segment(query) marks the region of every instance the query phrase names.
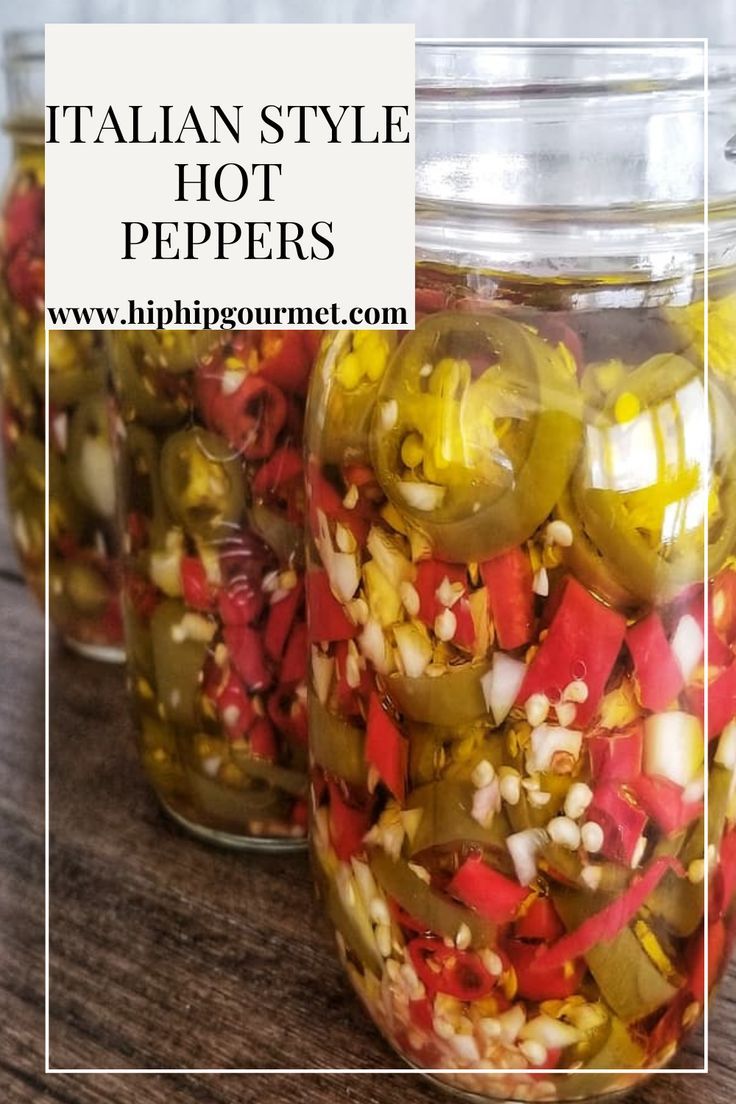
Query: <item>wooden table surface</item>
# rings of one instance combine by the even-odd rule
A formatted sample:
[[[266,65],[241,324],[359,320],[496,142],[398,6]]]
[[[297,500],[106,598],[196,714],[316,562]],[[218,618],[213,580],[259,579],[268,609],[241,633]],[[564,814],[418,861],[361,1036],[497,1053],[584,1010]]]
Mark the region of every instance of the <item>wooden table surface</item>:
[[[313,1075],[198,1075],[44,1074],[43,632],[41,618],[21,583],[5,529],[0,527],[0,1101],[12,1104],[205,1104],[360,1101],[364,1104],[437,1104],[449,1098],[418,1076],[367,1073],[360,1077],[322,1074],[318,1068],[385,1069],[397,1064],[346,986],[312,893],[305,857],[240,855],[211,849],[184,836],[160,813],[136,766],[126,709],[122,670],[84,660],[52,648],[50,985],[51,1001],[51,1066],[58,1068],[315,1068]],[[732,972],[711,1013],[711,1075],[659,1077],[633,1094],[635,1104],[732,1104],[736,1082],[736,972]],[[698,1063],[698,1039],[693,1040],[685,1060]]]

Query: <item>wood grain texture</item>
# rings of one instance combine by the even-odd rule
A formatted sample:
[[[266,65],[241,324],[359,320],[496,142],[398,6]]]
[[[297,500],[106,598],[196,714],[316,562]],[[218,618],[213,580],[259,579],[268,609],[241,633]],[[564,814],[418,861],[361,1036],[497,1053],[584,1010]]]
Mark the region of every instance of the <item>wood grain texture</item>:
[[[363,1104],[439,1104],[448,1097],[417,1075],[331,1076],[318,1068],[382,1069],[397,1064],[347,988],[314,897],[304,856],[241,856],[212,849],[184,837],[159,811],[137,768],[127,716],[122,670],[88,662],[57,649],[52,653],[51,824],[51,1062],[57,1068],[221,1067],[316,1068],[309,1075],[81,1075],[43,1074],[43,667],[41,618],[18,580],[14,564],[3,558],[0,538],[0,881],[0,1100],[15,1104],[200,1104],[327,1103],[358,1100]],[[736,1080],[736,974],[731,974],[712,1012],[710,1076],[656,1078],[629,1098],[637,1104],[731,1104]],[[698,1060],[698,1039],[689,1046],[690,1060]]]

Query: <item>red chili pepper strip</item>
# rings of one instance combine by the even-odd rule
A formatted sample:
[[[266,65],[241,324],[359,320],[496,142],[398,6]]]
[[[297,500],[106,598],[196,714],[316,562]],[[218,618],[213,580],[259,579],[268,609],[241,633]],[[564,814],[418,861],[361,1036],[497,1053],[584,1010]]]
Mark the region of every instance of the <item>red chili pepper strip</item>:
[[[42,305],[45,273],[43,235],[44,207],[44,189],[35,185],[25,190],[12,193],[5,206],[3,214],[6,259],[5,270],[5,281],[11,298],[30,312]]]
[[[302,682],[306,679],[307,671],[308,649],[308,635],[306,622],[299,622],[294,627],[289,638],[281,665],[280,673],[281,683],[288,685]]]
[[[244,530],[223,540],[219,549],[219,559],[224,589],[238,588],[247,581],[254,587],[260,588],[263,575],[266,569],[271,566],[271,553],[267,546],[251,531]]]
[[[537,942],[525,942],[518,940],[508,940],[504,946],[515,972],[518,986],[517,993],[520,998],[535,1001],[566,999],[578,992],[585,972],[584,962],[571,962],[567,960],[549,967],[541,960],[550,953],[544,944]]]
[[[208,581],[203,563],[198,557],[189,556],[182,559],[180,571],[183,599],[188,606],[199,611],[207,611],[212,609],[215,603],[214,589]]]
[[[527,643],[533,635],[534,609],[533,574],[529,557],[523,548],[517,546],[480,565],[481,576],[487,588],[498,642],[502,649],[513,650]]]
[[[209,428],[223,435],[231,446],[248,460],[266,459],[273,453],[278,434],[284,426],[287,415],[287,402],[281,390],[256,374],[246,375],[234,393],[227,394],[222,390],[223,365],[214,361],[200,368],[197,379],[197,398],[203,419]]]
[[[257,620],[263,608],[265,598],[262,591],[254,581],[246,577],[242,577],[234,582],[228,589],[221,592],[218,599],[218,611],[224,625],[246,625],[251,624]]]
[[[609,783],[603,783],[596,788],[593,800],[587,812],[587,819],[598,823],[603,830],[604,840],[601,850],[604,855],[616,861],[630,864],[647,821],[647,814],[625,798],[618,787]]]
[[[405,794],[408,745],[400,730],[383,707],[378,694],[374,692],[371,696],[369,707],[366,732],[365,755],[366,761],[375,768],[383,782],[398,801],[404,802]]]
[[[239,450],[246,459],[254,460],[268,458],[273,451],[276,439],[285,422],[287,414],[287,403],[281,391],[266,381],[248,376],[233,395],[227,397],[227,404],[222,420],[222,429],[230,443]]]
[[[309,823],[309,810],[307,802],[303,798],[299,798],[294,803],[291,813],[291,820],[293,824],[302,828],[307,831]]]
[[[362,849],[363,838],[370,828],[371,810],[355,808],[346,803],[338,785],[331,781],[327,781],[330,796],[329,815],[330,840],[340,861],[348,861],[354,854]]]
[[[408,1005],[410,1018],[413,1025],[422,1033],[433,1033],[434,1029],[434,1018],[433,1007],[428,998],[424,997],[419,1000],[410,1000]]]
[[[453,639],[453,644],[471,651],[475,650],[478,640],[478,635],[475,623],[467,597],[463,596],[455,604],[452,608],[456,618],[456,630]],[[483,593],[486,597],[486,618],[487,616],[487,590],[484,586],[478,593]]]
[[[643,875],[637,878],[620,897],[587,919],[575,930],[565,935],[550,947],[544,949],[531,966],[532,972],[545,972],[561,967],[567,962],[580,958],[600,943],[611,941],[633,920],[667,872],[671,870],[684,877],[684,871],[679,861],[671,856],[663,856],[654,860]]]
[[[319,534],[318,514],[320,510],[330,522],[341,522],[350,529],[359,546],[364,545],[367,538],[369,523],[360,510],[360,503],[353,509],[344,506],[342,496],[331,482],[326,479],[319,466],[313,462],[309,465],[308,479],[309,491],[309,516],[310,528],[313,534]]]
[[[733,658],[732,646],[734,629],[734,604],[736,600],[736,572],[726,568],[708,587],[708,638],[709,662],[712,667],[721,667],[729,665]],[[704,634],[704,596],[702,584],[690,588],[677,604],[678,612],[692,616]]]
[[[726,725],[736,714],[736,660],[729,667],[724,670],[708,688],[709,716],[708,734],[709,738],[714,738],[722,732]]]
[[[302,456],[298,449],[287,445],[276,450],[273,454],[259,469],[255,474],[252,481],[252,489],[255,494],[263,496],[275,491],[284,485],[296,479],[302,480],[304,467]]]
[[[523,704],[534,693],[559,694],[573,680],[582,678],[588,687],[588,699],[577,706],[573,727],[585,728],[595,716],[609,676],[618,656],[625,634],[626,622],[624,617],[600,602],[572,577],[568,577],[558,606],[546,636],[528,669],[517,698],[517,704]]]
[[[255,756],[272,762],[276,762],[278,755],[277,745],[274,731],[269,721],[264,718],[257,718],[249,731],[251,753]]]
[[[151,617],[159,601],[159,593],[156,587],[147,579],[137,574],[126,574],[124,581],[124,595],[137,615],[146,622]]]
[[[264,645],[267,654],[276,661],[280,660],[283,654],[287,639],[301,602],[303,594],[303,585],[301,581],[278,601],[270,605],[264,635]]]
[[[19,246],[6,265],[5,279],[11,299],[30,312],[43,305],[45,268],[43,254],[39,255],[37,249],[30,243],[26,242]]]
[[[253,703],[246,693],[240,681],[231,671],[224,686],[216,695],[216,701],[218,712],[228,736],[234,739],[242,738],[249,730],[256,717]]]
[[[436,562],[431,560],[422,561],[416,565],[416,575],[413,584],[419,598],[419,608],[417,616],[424,624],[433,624],[436,613],[436,603],[435,591],[437,586],[436,575]]]
[[[639,804],[651,819],[668,835],[685,827],[702,814],[704,806],[702,802],[685,802],[683,798],[684,790],[676,784],[665,778],[642,775],[630,780],[629,784],[635,795]]]
[[[521,917],[515,921],[514,934],[516,938],[521,939],[541,941],[547,943],[553,942],[564,934],[564,926],[558,915],[551,898],[546,897],[535,899],[531,905]]]
[[[271,676],[265,663],[260,632],[250,626],[241,624],[226,624],[224,628],[224,641],[228,649],[233,664],[250,691],[257,691],[267,688],[271,682]]]
[[[14,191],[8,198],[3,213],[6,255],[10,255],[21,245],[30,238],[41,235],[44,223],[44,189],[37,186],[32,186],[24,190]]]
[[[289,741],[306,747],[308,740],[308,728],[306,708],[302,700],[289,687],[280,687],[270,694],[267,703],[267,712],[272,723]]]
[[[719,919],[708,926],[708,994],[712,989],[718,979],[727,944],[726,929],[723,921]],[[690,966],[689,987],[694,999],[704,1005],[707,995],[705,988],[705,938],[702,928],[698,940],[694,945],[690,957]]]
[[[313,355],[305,339],[307,335],[300,331],[278,330],[265,330],[259,334],[261,359],[259,371],[265,378],[285,390],[292,391],[302,391],[306,389]]]
[[[736,895],[736,828],[732,828],[724,834],[720,844],[719,853],[719,862],[714,881],[714,897],[713,908],[717,916],[723,916],[729,909]]]
[[[641,774],[643,747],[643,729],[641,723],[636,723],[622,731],[599,730],[585,740],[589,755],[593,779],[598,782],[630,782]]]
[[[728,645],[736,643],[736,571],[732,568],[725,568],[715,579],[711,585],[711,599],[710,610],[714,633],[720,640]],[[715,653],[713,641],[711,637],[710,646],[710,661],[714,660]]]
[[[358,635],[359,629],[348,618],[342,605],[332,592],[327,574],[324,569],[309,569],[306,575],[307,606],[309,613],[309,641],[314,642],[331,642],[352,639]]]
[[[497,984],[497,980],[485,967],[480,958],[475,952],[447,947],[440,939],[419,937],[411,941],[406,947],[417,974],[431,996],[441,992],[462,1001],[474,1001],[489,995]]]
[[[647,709],[657,712],[664,711],[681,693],[684,683],[681,671],[676,661],[658,614],[653,612],[629,628],[626,635],[626,642],[633,660],[641,704]]]
[[[471,855],[461,866],[450,883],[449,892],[465,904],[496,923],[501,924],[511,921],[517,914],[521,905],[529,895],[529,890],[500,873],[487,864],[480,855]]]

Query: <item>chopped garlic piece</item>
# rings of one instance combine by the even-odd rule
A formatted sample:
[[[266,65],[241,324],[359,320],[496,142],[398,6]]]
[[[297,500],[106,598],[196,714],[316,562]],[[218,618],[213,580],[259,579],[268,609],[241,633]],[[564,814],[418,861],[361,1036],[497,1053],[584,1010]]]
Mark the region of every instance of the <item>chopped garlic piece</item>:
[[[447,489],[439,485],[426,483],[404,481],[400,481],[397,485],[400,493],[406,502],[412,508],[424,512],[430,512],[436,510],[442,505]]]
[[[435,618],[434,627],[435,634],[442,642],[448,642],[453,639],[457,630],[457,620],[455,615],[450,608],[446,608]]]
[[[573,852],[579,848],[581,841],[581,830],[574,820],[566,816],[558,816],[552,818],[546,827],[553,842]]]
[[[382,403],[380,407],[380,418],[382,429],[388,431],[394,428],[397,423],[399,410],[397,400],[391,399]]]
[[[574,722],[577,711],[576,703],[561,701],[555,706],[556,716],[559,723],[564,727],[568,727]]]
[[[587,701],[589,694],[589,688],[583,680],[577,679],[570,682],[563,691],[562,696],[562,700],[566,702],[583,703]]]
[[[403,668],[408,677],[417,678],[424,674],[432,659],[432,645],[424,627],[418,621],[395,626],[393,633]]]
[[[530,773],[555,770],[556,761],[563,755],[570,758],[575,762],[579,759],[582,748],[582,733],[565,727],[541,724],[532,729],[530,744],[526,751],[526,765]]]
[[[573,542],[573,533],[569,524],[559,519],[555,519],[548,524],[545,533],[545,542],[549,545],[558,545],[561,547],[570,547]]]
[[[574,820],[578,820],[585,812],[593,800],[593,791],[586,783],[578,782],[574,782],[570,787],[566,795],[564,809],[566,816]]]
[[[527,700],[525,704],[525,710],[528,722],[534,727],[541,725],[547,718],[550,708],[550,700],[544,693],[533,693]]]
[[[546,568],[543,566],[535,573],[533,584],[533,592],[541,597],[547,597],[549,594],[549,580]]]
[[[465,588],[461,582],[451,583],[448,576],[444,576],[439,586],[436,590],[435,595],[439,603],[445,607],[452,607],[460,598],[464,592]]]
[[[321,652],[318,648],[312,646],[312,679],[317,697],[321,704],[325,705],[328,699],[333,677],[334,666],[335,660]]]
[[[411,617],[415,617],[419,614],[420,608],[420,600],[418,592],[411,582],[404,580],[399,584],[399,594],[403,605],[407,613]]]
[[[581,827],[581,837],[582,845],[588,853],[594,854],[600,851],[604,842],[604,832],[600,825],[594,821],[588,821]]]

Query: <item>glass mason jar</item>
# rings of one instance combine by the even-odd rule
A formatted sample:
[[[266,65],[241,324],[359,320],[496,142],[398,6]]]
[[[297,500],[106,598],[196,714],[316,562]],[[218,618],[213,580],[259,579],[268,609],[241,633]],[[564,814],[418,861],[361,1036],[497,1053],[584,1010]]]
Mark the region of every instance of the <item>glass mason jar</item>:
[[[273,331],[231,333],[130,331],[109,335],[112,375],[121,418],[120,455],[122,526],[125,531],[123,601],[131,687],[140,735],[140,754],[147,776],[168,812],[198,837],[233,846],[283,848],[303,846],[306,834],[307,742],[306,681],[307,649],[303,586],[303,414],[307,384],[319,337],[309,332]]]
[[[711,80],[711,211],[708,263],[703,260],[703,70],[700,52],[676,47],[637,49],[433,44],[418,48],[416,329],[412,332],[340,332],[326,340],[313,376],[307,411],[309,692],[314,868],[347,972],[368,1012],[400,1056],[456,1088],[490,1098],[575,1100],[617,1091],[671,1060],[723,969],[736,922],[736,721],[736,214],[733,169],[724,154],[736,89],[733,59],[719,57]],[[710,280],[708,391],[703,351],[705,268]],[[709,872],[709,927],[704,934],[704,902]]]
[[[0,216],[0,370],[4,407],[3,432],[7,494],[12,532],[26,578],[41,603],[44,595],[45,493],[45,427],[43,36],[41,32],[13,32],[5,38],[10,113],[7,128],[14,146],[11,175]],[[49,332],[49,466],[49,590],[51,619],[68,644],[87,655],[121,661],[123,657],[115,525],[114,480],[101,335],[87,332]]]

